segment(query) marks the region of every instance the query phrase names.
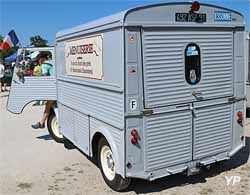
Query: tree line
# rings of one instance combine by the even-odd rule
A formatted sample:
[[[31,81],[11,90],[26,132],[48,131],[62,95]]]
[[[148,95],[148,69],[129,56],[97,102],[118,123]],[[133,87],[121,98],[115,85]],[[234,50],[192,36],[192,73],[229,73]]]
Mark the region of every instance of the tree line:
[[[35,47],[48,47],[48,41],[40,36],[41,35],[34,35],[36,36],[31,36],[30,39],[30,46]],[[0,60],[1,62],[4,58],[9,56],[17,51],[18,47],[13,47],[15,48],[11,48],[6,50],[0,50]],[[1,34],[0,37],[0,45],[3,42],[4,38]]]

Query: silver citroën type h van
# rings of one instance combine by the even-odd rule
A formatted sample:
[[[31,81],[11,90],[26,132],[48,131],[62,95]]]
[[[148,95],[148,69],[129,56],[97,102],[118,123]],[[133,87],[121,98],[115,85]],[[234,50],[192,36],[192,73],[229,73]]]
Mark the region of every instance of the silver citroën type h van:
[[[152,180],[173,174],[184,172],[188,175],[196,173],[202,168],[219,161],[227,160],[244,146],[245,94],[245,25],[243,16],[235,11],[212,5],[186,2],[188,3],[167,3],[138,7],[73,28],[61,31],[56,36],[56,75],[49,80],[42,77],[38,78],[41,90],[28,91],[33,94],[33,99],[18,101],[18,95],[10,95],[8,109],[18,114],[27,103],[49,94],[52,100],[57,100],[60,133],[62,133],[66,147],[73,145],[98,162],[105,181],[113,190],[121,190],[127,188],[131,178],[140,178],[148,180]],[[14,89],[17,84],[12,83]],[[25,86],[25,81],[21,85]]]

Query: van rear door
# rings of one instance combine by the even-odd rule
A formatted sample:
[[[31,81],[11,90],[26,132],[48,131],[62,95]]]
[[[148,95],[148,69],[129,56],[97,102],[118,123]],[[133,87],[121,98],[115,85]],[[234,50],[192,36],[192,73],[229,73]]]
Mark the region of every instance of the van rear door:
[[[233,95],[233,32],[231,28],[222,28],[218,29],[212,28],[208,29],[196,28],[188,28],[185,30],[176,28],[172,29],[160,28],[145,28],[143,31],[143,52],[144,80],[145,108],[152,108],[170,105],[224,97],[229,97]],[[194,56],[196,51],[199,62],[191,61],[197,64],[199,70],[195,70],[189,62],[192,57],[192,51]]]
[[[179,28],[175,28],[143,28],[142,33],[144,92],[144,105],[145,109],[151,109],[153,114],[144,116],[144,124],[146,140],[146,163],[148,170],[161,167],[170,162],[169,166],[184,161],[200,159],[205,157],[222,153],[230,150],[232,135],[232,117],[233,106],[227,99],[233,95],[233,28]],[[172,147],[174,153],[169,152]],[[159,144],[161,139],[163,144]]]
[[[36,51],[43,52],[49,52],[51,55],[51,60],[54,66],[55,65],[54,60],[54,47],[48,47],[44,48],[31,48],[19,49],[18,53],[18,57],[14,71],[8,100],[7,109],[11,112],[16,114],[20,114],[26,105],[33,101],[38,100],[56,100],[56,80],[55,76],[36,76],[28,75],[21,77],[17,76],[17,72],[20,72],[20,64],[21,62],[20,57],[23,60],[23,53],[31,53]],[[25,60],[28,60],[28,56]]]

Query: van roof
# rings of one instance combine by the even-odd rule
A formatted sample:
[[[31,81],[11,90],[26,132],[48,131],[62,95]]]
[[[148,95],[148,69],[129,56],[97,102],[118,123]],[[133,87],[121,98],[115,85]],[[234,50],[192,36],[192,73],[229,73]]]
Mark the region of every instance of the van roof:
[[[193,3],[191,2],[169,2],[167,3],[162,3],[146,5],[133,8],[123,11],[120,12],[109,16],[103,17],[99,19],[71,28],[60,31],[56,34],[56,38],[60,38],[67,35],[73,34],[78,32],[89,31],[96,29],[96,31],[101,30],[103,26],[107,26],[107,28],[112,28],[122,26],[126,25],[125,24],[126,17],[129,13],[144,9],[160,6],[173,5],[190,5]],[[200,3],[200,5],[216,8],[223,9],[223,10],[232,12],[244,17],[240,12],[226,8],[215,5],[208,4],[204,3]]]

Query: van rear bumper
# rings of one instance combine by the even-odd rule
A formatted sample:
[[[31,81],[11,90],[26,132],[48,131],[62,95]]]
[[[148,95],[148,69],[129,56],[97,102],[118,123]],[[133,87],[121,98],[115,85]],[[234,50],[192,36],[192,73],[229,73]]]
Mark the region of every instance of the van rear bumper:
[[[187,162],[182,164],[169,167],[165,167],[160,169],[144,172],[134,171],[134,175],[133,172],[128,171],[126,175],[127,177],[144,179],[147,180],[151,181],[167,176],[179,173],[183,173],[187,175],[193,175],[198,173],[205,167],[214,163],[219,162],[230,159],[230,157],[234,156],[238,151],[244,147],[244,143],[239,146],[231,151],[222,153],[197,160],[189,162]]]

